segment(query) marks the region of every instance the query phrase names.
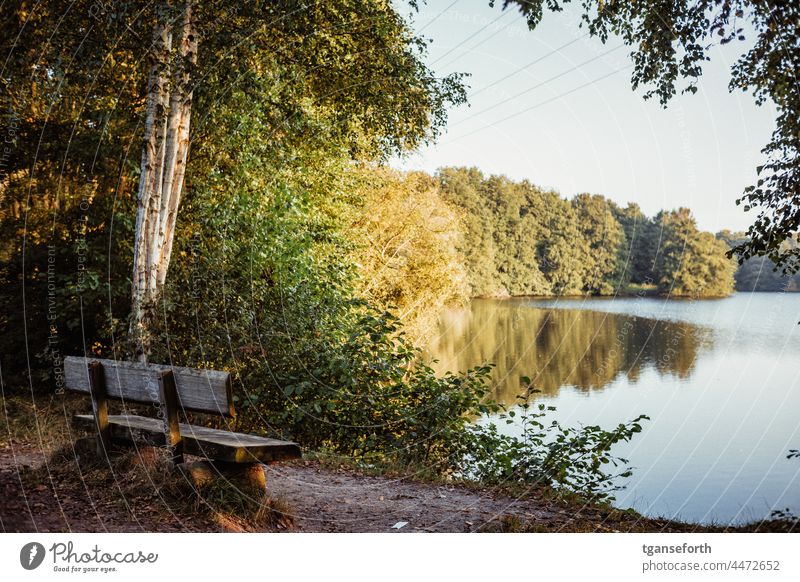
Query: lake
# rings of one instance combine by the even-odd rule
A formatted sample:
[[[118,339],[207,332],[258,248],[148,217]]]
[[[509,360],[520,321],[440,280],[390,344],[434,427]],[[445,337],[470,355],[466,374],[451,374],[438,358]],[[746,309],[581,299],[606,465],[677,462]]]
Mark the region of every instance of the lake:
[[[446,311],[429,350],[438,372],[461,370],[483,363],[494,363],[494,398],[512,406],[521,390],[519,377],[526,374],[540,391],[539,399],[558,408],[552,417],[567,425],[598,424],[608,429],[646,413],[651,417],[631,442],[618,445],[613,453],[629,459],[634,472],[625,489],[616,493],[618,507],[632,507],[644,514],[703,523],[738,523],[761,519],[778,509],[800,514],[800,459],[787,459],[788,450],[800,447],[800,294],[741,293],[725,299],[691,300],[634,297],[614,298],[473,300],[468,309]],[[504,431],[514,432],[516,427],[498,424]]]

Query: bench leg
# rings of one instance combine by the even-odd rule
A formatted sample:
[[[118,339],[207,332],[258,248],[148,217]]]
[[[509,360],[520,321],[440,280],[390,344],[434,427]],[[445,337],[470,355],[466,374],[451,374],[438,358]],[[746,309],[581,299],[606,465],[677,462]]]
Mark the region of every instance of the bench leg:
[[[111,448],[111,433],[108,418],[108,405],[105,380],[105,376],[102,364],[100,362],[92,361],[88,365],[89,382],[93,413],[97,432],[97,453],[100,458],[107,458]]]
[[[266,493],[266,483],[265,466],[260,463],[234,463],[219,461],[211,461],[205,460],[191,463],[184,463],[179,465],[179,469],[197,492],[214,481],[228,482],[229,486],[238,489],[244,493],[255,495],[262,495]]]
[[[162,373],[159,380],[160,400],[164,407],[163,414],[165,437],[166,444],[170,452],[171,460],[174,466],[183,463],[183,448],[182,439],[179,426],[179,418],[178,413],[179,405],[176,386],[173,373],[170,369]]]

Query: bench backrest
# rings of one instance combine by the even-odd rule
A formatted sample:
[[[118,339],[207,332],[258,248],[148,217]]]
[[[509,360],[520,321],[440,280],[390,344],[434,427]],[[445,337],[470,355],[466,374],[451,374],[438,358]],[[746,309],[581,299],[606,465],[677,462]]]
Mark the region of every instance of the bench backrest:
[[[65,384],[67,389],[80,392],[91,393],[89,362],[100,362],[105,379],[105,391],[108,398],[143,403],[159,403],[159,379],[164,371],[171,370],[173,374],[180,407],[185,410],[231,417],[235,416],[230,375],[226,372],[196,369],[155,364],[145,364],[112,360],[69,356],[64,359]]]

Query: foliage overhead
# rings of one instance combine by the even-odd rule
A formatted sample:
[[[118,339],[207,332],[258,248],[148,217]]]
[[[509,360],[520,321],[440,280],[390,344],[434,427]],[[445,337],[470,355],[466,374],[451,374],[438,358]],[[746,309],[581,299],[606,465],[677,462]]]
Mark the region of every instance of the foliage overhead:
[[[35,3],[19,0],[2,4],[0,50],[5,58],[0,78],[3,115],[9,121],[0,171],[0,221],[5,234],[0,275],[3,279],[3,327],[26,325],[31,356],[50,350],[54,366],[57,352],[78,353],[92,349],[107,353],[124,338],[114,332],[129,313],[132,223],[149,63],[148,46],[159,13],[171,5],[139,1],[104,3],[82,0],[66,5],[51,0]],[[294,199],[323,183],[338,190],[328,190],[329,206],[313,210],[326,219],[346,206],[344,199],[357,191],[330,178],[335,171],[347,177],[349,164],[405,151],[436,135],[445,122],[447,104],[461,102],[465,96],[457,75],[439,79],[422,63],[424,46],[390,4],[380,0],[350,0],[312,5],[290,0],[281,2],[229,3],[217,1],[199,3],[194,14],[200,38],[198,60],[192,75],[193,118],[183,206],[199,208],[199,199],[211,191],[223,207],[240,203],[245,196],[257,197],[266,208],[291,187]],[[7,364],[6,370],[39,369],[34,359]],[[178,222],[181,229],[192,223],[192,210],[181,211]],[[58,283],[52,297],[47,294],[48,270]],[[265,173],[235,174],[241,168],[255,168],[260,162]],[[53,320],[47,320],[47,302],[51,303]]]
[[[656,96],[664,106],[678,91],[694,93],[710,49],[715,43],[748,42],[746,49],[732,68],[729,90],[751,91],[758,105],[770,100],[777,109],[776,127],[769,142],[762,150],[766,161],[757,168],[759,176],[757,183],[747,187],[739,201],[746,211],[755,210],[759,213],[747,232],[747,237],[732,249],[741,262],[753,256],[767,256],[788,274],[800,270],[800,249],[795,245],[784,245],[785,240],[797,241],[800,224],[800,86],[797,82],[800,54],[797,39],[800,35],[800,3],[780,0],[670,0],[651,2],[620,0],[580,0],[581,24],[604,43],[613,35],[632,48],[633,71],[631,81],[634,88],[645,88],[645,98]],[[536,28],[546,11],[561,11],[571,0],[503,0],[503,8],[514,4],[526,18],[530,28]]]

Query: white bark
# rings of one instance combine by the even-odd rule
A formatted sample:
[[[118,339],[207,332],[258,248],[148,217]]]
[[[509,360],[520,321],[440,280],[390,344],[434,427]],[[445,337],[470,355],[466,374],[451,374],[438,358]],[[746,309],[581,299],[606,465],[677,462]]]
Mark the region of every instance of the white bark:
[[[164,189],[168,202],[162,206],[163,212],[161,217],[164,231],[164,237],[160,253],[157,259],[158,270],[156,283],[159,288],[163,287],[171,258],[177,213],[181,198],[189,147],[189,136],[192,100],[193,94],[190,85],[190,71],[197,62],[197,34],[192,13],[191,2],[186,1],[179,53],[182,64],[178,71],[177,80],[178,89],[174,93],[171,107],[177,110],[174,123],[174,152],[170,161],[170,180],[164,182]]]
[[[168,16],[161,15],[153,30],[152,62],[148,82],[148,92],[139,188],[134,253],[132,288],[132,310],[130,332],[134,350],[140,360],[145,361],[150,347],[149,337],[153,311],[163,288],[171,252],[176,218],[182,190],[189,143],[189,124],[191,111],[192,93],[189,87],[191,70],[197,59],[197,38],[192,13],[192,0],[186,0],[182,6],[177,28],[178,34],[177,50],[173,52],[173,27]]]

